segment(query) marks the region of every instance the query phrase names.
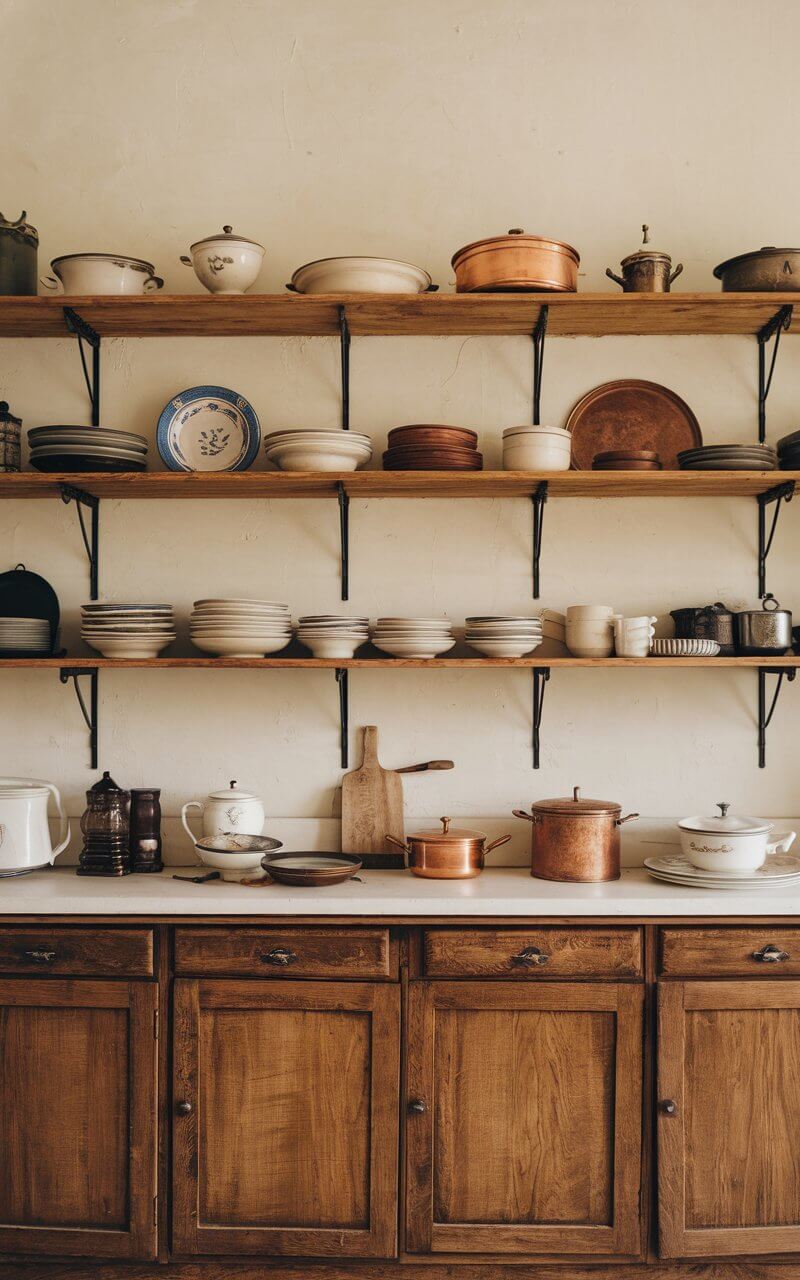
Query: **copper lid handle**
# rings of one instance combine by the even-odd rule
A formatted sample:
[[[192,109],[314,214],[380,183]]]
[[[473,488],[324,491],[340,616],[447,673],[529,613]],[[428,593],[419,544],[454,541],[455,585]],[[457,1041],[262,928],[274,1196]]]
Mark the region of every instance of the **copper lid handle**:
[[[443,830],[443,834],[446,835],[448,834],[450,825],[452,819],[449,817],[441,817],[440,820],[442,824]]]
[[[573,801],[577,803],[580,801],[580,789],[577,785],[573,789]]]
[[[524,229],[520,228],[513,228],[508,230],[508,235],[524,235],[525,233]]]

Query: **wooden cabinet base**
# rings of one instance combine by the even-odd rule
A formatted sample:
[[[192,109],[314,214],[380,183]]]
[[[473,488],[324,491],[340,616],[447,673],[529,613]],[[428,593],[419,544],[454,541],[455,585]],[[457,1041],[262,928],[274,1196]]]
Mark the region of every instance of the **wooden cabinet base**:
[[[397,1261],[362,1263],[328,1263],[272,1260],[224,1263],[216,1259],[166,1264],[106,1264],[43,1262],[22,1263],[0,1262],[0,1280],[219,1280],[223,1273],[226,1280],[452,1280],[453,1272],[445,1261],[420,1263]],[[457,1280],[800,1280],[800,1263],[771,1264],[729,1261],[695,1264],[660,1263],[623,1265],[503,1264],[466,1263],[457,1267]]]

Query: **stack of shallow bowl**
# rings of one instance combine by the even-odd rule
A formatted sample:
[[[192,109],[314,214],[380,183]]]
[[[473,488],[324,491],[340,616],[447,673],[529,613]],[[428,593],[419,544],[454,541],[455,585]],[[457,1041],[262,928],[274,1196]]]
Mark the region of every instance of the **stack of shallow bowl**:
[[[92,648],[109,658],[141,659],[154,658],[177,638],[172,606],[168,604],[117,603],[107,604],[91,602],[82,606],[81,638]]]
[[[562,471],[570,469],[572,436],[570,432],[561,428],[543,425],[509,427],[503,433],[503,469],[511,471]]]
[[[618,470],[657,471],[662,470],[662,463],[657,452],[650,450],[607,451],[596,454],[593,459],[592,470]]]
[[[466,618],[465,639],[470,646],[486,656],[502,658],[518,658],[530,653],[542,643],[543,635],[541,617],[517,616],[475,616]]]
[[[777,448],[780,468],[784,470],[795,470],[800,469],[800,431],[795,431],[778,441]]]
[[[291,639],[291,621],[288,608],[285,604],[244,598],[208,599],[196,601],[190,619],[190,633],[193,644],[202,651],[217,656],[249,658],[263,657],[284,649]]]
[[[757,444],[748,446],[733,445],[705,446],[678,452],[678,457],[680,469],[703,470],[762,471],[772,471],[778,468],[778,456],[775,450],[769,446]]]
[[[372,442],[368,436],[347,430],[333,429],[295,429],[269,433],[264,440],[267,459],[282,470],[310,472],[353,471],[366,464],[372,458]]]
[[[91,471],[122,472],[147,470],[147,439],[134,433],[97,427],[55,425],[31,429],[28,433],[31,466],[42,472],[69,471],[84,472]]]
[[[0,652],[6,655],[13,654],[47,655],[51,650],[51,628],[49,620],[29,617],[0,617]]]
[[[376,647],[394,656],[413,658],[433,658],[450,650],[456,643],[449,618],[421,618],[417,619],[392,617],[378,619],[372,633],[372,640]]]
[[[333,615],[308,615],[298,619],[297,638],[310,649],[316,658],[348,658],[354,656],[357,649],[369,640],[368,617],[348,617]]]
[[[438,425],[417,424],[393,428],[388,435],[388,447],[383,456],[384,470],[481,470],[483,465],[483,455],[477,451],[477,432],[464,428]]]

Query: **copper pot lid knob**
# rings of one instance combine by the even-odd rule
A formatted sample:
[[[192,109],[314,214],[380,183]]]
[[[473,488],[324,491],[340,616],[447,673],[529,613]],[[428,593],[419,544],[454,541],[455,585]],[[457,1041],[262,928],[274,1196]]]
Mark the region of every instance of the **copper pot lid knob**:
[[[508,234],[511,235],[520,236],[525,234],[524,229],[520,228],[512,228],[514,229],[509,229]]]
[[[451,821],[451,817],[441,817],[440,820],[442,824],[443,830],[442,835],[447,835],[448,834]]]
[[[573,799],[576,804],[580,801],[580,789],[577,785],[573,789]]]

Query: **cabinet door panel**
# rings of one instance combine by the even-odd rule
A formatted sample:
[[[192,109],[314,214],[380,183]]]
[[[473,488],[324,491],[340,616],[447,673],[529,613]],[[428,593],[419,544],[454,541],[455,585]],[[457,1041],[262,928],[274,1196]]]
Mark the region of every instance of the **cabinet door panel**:
[[[175,1244],[180,1251],[202,1253],[267,1253],[293,1255],[390,1256],[396,1247],[396,1184],[399,1053],[399,989],[387,985],[183,980],[176,983],[175,1101],[192,1103],[193,1112],[175,1119]]]
[[[153,1258],[156,1248],[154,1214],[157,1089],[154,1024],[157,997],[156,986],[144,983],[30,980],[0,981],[0,1198],[0,1250],[129,1258]]]
[[[423,1103],[426,1110],[408,1113],[407,1241],[412,1251],[555,1254],[636,1254],[640,1251],[639,1198],[640,1177],[642,989],[637,986],[549,984],[534,988],[504,983],[431,983],[414,983],[410,991],[408,1086],[409,1100]]]
[[[659,991],[659,1202],[660,1250],[663,1257],[681,1257],[800,1252],[800,982],[784,982],[679,982],[662,984]],[[663,1109],[666,1101],[675,1103],[674,1112]]]

